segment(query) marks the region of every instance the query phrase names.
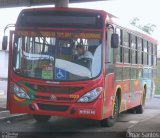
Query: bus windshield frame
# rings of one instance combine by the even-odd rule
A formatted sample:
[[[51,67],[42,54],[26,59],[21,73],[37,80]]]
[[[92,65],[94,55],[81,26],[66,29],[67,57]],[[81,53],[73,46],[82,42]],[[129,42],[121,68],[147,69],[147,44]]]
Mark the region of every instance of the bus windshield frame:
[[[97,78],[101,74],[102,68],[102,51],[103,45],[102,41],[103,35],[101,31],[96,32],[90,31],[39,31],[15,31],[13,41],[13,71],[18,75],[22,77],[34,79],[38,80],[53,81],[63,82],[91,80]],[[83,51],[81,56],[78,51],[84,50],[84,54]],[[51,52],[53,52],[54,56],[50,56]],[[41,48],[37,48],[37,45],[39,45]],[[54,48],[48,48],[53,46],[54,44]],[[33,53],[33,48],[34,50],[35,53]],[[63,53],[67,53],[66,55]],[[81,59],[79,60],[79,56]],[[29,50],[27,50],[30,49],[30,53]],[[92,54],[91,52],[92,49]]]

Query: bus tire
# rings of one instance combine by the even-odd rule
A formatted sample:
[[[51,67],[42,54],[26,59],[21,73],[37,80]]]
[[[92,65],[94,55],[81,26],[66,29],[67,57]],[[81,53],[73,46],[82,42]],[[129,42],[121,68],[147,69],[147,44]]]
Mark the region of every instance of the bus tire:
[[[52,117],[51,116],[39,115],[33,115],[33,118],[38,122],[45,122],[50,121],[48,120]]]
[[[131,113],[132,114],[136,113],[136,112],[135,108],[130,108],[132,109],[129,109],[128,108],[127,113]]]
[[[142,105],[140,105],[135,108],[136,110],[136,114],[143,114],[144,110],[144,106]]]
[[[102,120],[101,119],[100,123],[102,127],[112,127],[115,123],[117,120],[119,112],[119,103],[118,96],[116,96],[114,102],[114,111],[113,116],[110,117]]]
[[[141,105],[140,105],[136,107],[135,108],[137,114],[143,114],[145,106],[146,94],[146,87],[144,87],[144,93],[143,94],[142,101]]]

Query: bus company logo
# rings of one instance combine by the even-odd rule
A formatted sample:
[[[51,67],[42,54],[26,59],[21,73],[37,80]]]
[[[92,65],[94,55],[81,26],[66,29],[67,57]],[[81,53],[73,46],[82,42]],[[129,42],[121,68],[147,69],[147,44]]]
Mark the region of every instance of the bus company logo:
[[[57,99],[55,95],[51,95],[49,98],[50,101],[56,101],[56,99]]]

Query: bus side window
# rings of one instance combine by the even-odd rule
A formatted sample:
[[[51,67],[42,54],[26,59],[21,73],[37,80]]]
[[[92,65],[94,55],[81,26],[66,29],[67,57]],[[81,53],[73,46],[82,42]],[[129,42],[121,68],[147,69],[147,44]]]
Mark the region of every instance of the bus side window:
[[[116,28],[116,34],[120,35],[119,36],[119,47],[117,49],[116,58],[116,62],[123,62],[122,59],[122,53],[123,55],[122,50],[122,30],[118,28]]]
[[[148,42],[145,40],[143,40],[143,64],[146,65],[148,64]]]
[[[124,31],[123,32],[123,52],[124,56],[123,54],[124,62],[125,63],[130,63],[130,51],[129,38],[130,40],[129,36],[130,36],[128,32]]]
[[[108,29],[106,33],[107,37],[105,38],[107,38],[106,43],[106,63],[110,63],[113,64],[114,62],[114,55],[113,51],[114,51],[112,47],[111,49],[111,37],[113,33],[113,31]]]
[[[149,41],[148,46],[148,65],[151,66],[152,64],[152,45]]]
[[[136,64],[137,62],[137,56],[136,58],[137,54],[137,49],[135,48],[137,48],[136,44],[137,46],[136,39],[137,39],[136,36],[131,34],[130,37],[130,41],[131,45],[130,43],[131,51],[131,62],[132,64]]]
[[[157,64],[157,45],[153,44],[153,48],[152,53],[153,54],[152,57],[153,62],[153,66],[156,66]]]
[[[138,57],[137,62],[138,60],[138,64],[142,64],[142,39],[138,37],[137,40],[137,45]]]

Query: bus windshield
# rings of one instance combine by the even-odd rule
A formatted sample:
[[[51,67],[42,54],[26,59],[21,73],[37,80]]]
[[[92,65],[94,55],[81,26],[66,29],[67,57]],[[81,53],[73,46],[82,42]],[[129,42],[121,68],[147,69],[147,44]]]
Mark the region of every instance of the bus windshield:
[[[86,33],[78,32],[79,33],[71,32],[34,32],[20,31],[15,33],[13,49],[14,56],[13,69],[16,74],[21,76],[35,79],[39,79],[53,81],[63,81],[82,80],[86,80],[91,79],[96,77],[100,74],[101,70],[102,62],[102,33],[84,32]]]

